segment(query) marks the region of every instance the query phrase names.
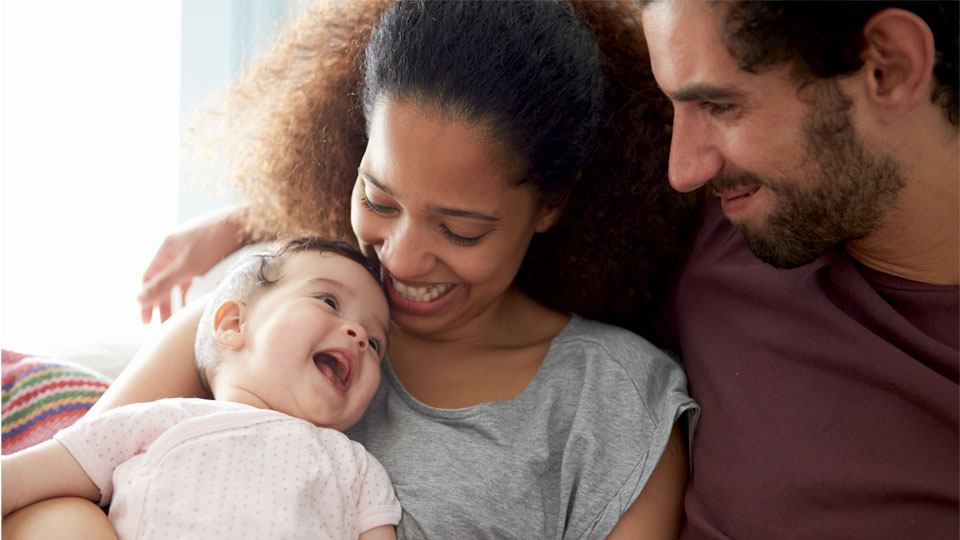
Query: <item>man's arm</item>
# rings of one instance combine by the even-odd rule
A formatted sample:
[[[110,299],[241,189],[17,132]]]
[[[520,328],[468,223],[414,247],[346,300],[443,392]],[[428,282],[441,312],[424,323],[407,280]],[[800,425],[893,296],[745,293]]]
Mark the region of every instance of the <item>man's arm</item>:
[[[56,497],[71,496],[81,497],[96,502],[101,498],[99,489],[65,447],[55,440],[48,440],[43,443],[2,458],[0,471],[2,499],[2,515],[5,517],[12,512],[35,502]]]

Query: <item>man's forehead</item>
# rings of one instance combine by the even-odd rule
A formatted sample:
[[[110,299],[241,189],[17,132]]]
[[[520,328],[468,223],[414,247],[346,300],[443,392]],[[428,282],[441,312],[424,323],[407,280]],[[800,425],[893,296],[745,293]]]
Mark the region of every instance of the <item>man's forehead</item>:
[[[720,39],[720,25],[726,6],[715,2],[687,1],[664,1],[651,4],[642,10],[642,23],[648,46],[651,64],[655,76],[662,89],[672,97],[675,92],[690,93],[690,89],[696,87],[699,91],[726,84],[722,77],[736,75],[739,71],[736,60]]]

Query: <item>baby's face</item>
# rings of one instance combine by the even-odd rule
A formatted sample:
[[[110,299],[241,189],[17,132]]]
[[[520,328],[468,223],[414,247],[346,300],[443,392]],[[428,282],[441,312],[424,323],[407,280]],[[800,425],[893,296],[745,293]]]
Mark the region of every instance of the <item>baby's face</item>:
[[[378,387],[380,376],[379,365],[386,349],[389,312],[387,301],[376,280],[358,263],[337,254],[304,251],[291,254],[283,264],[281,280],[248,307],[244,332],[248,359],[247,375],[252,391],[271,408],[311,422],[320,426],[343,430],[358,422]]]

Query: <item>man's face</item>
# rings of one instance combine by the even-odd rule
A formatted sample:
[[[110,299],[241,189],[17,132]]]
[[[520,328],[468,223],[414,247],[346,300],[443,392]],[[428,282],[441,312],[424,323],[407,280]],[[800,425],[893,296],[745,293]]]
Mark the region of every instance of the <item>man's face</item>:
[[[720,199],[725,214],[744,234],[747,243],[757,256],[775,267],[788,268],[806,264],[829,248],[867,235],[879,225],[904,183],[894,160],[870,150],[850,120],[849,109],[854,105],[833,81],[821,81],[800,89],[785,65],[750,73],[740,69],[719,35],[725,6],[698,2],[665,2],[653,3],[644,9],[642,19],[655,77],[674,105],[674,121],[669,168],[670,184],[679,191],[691,191],[705,186]]]

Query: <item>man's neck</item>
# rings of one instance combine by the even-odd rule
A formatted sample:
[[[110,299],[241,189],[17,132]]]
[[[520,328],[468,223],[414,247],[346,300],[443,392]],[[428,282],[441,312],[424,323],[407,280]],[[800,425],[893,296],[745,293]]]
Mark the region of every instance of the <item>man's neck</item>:
[[[863,265],[888,274],[918,282],[943,285],[957,285],[960,281],[960,149],[954,140],[951,152],[939,153],[915,169],[895,207],[889,211],[883,224],[876,231],[865,237],[847,244],[846,249],[851,256]]]

